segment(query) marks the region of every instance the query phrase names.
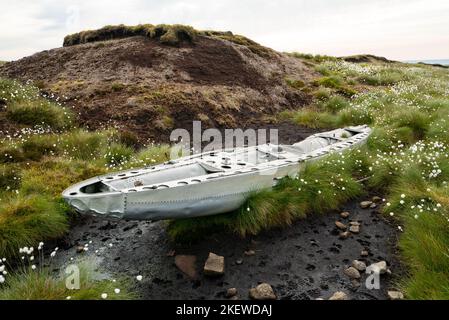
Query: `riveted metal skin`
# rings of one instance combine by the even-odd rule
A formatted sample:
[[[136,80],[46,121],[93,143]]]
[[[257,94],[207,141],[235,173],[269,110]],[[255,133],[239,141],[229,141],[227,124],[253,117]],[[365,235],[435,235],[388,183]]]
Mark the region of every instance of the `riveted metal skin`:
[[[213,215],[232,211],[239,208],[250,193],[272,187],[280,179],[286,176],[294,177],[300,175],[301,169],[307,162],[315,161],[331,153],[344,151],[364,143],[372,132],[370,127],[363,125],[329,131],[313,135],[300,142],[290,145],[274,145],[268,144],[251,147],[219,150],[176,159],[156,166],[139,168],[96,177],[78,183],[66,189],[62,194],[65,201],[81,213],[103,215],[136,220],[151,220],[172,219]]]

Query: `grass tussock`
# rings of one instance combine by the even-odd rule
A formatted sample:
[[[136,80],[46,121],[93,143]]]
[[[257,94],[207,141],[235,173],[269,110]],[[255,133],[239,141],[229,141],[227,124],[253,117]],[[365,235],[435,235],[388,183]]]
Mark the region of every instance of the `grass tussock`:
[[[66,36],[64,39],[63,46],[71,46],[79,44],[125,38],[136,36],[144,36],[158,41],[164,44],[176,46],[183,42],[194,43],[198,33],[193,27],[178,24],[170,25],[163,24],[157,25],[145,24],[134,26],[127,26],[122,24],[113,26],[109,25],[97,30],[92,30],[84,31]]]
[[[0,78],[0,100],[6,104],[5,109],[5,113],[6,119],[21,125],[32,127],[38,127],[49,128],[55,131],[60,131],[64,129],[68,129],[74,123],[74,116],[72,112],[58,103],[50,100],[41,95],[37,87],[30,85],[24,85],[14,80]]]
[[[62,236],[68,229],[67,218],[64,211],[64,207],[58,202],[49,199],[40,195],[35,195],[23,196],[19,195],[8,199],[3,199],[0,208],[0,253],[5,256],[13,256],[21,246],[34,245],[43,239],[55,239]]]
[[[66,286],[66,274],[54,274],[49,267],[43,267],[33,270],[29,267],[23,267],[21,270],[8,275],[7,280],[0,291],[0,300],[99,300],[128,300],[138,298],[135,294],[129,290],[127,283],[120,279],[114,282],[108,279],[99,280],[94,269],[94,264],[87,261],[83,261],[78,264],[80,280],[79,285],[79,289],[68,289]],[[116,291],[117,288],[121,290]]]

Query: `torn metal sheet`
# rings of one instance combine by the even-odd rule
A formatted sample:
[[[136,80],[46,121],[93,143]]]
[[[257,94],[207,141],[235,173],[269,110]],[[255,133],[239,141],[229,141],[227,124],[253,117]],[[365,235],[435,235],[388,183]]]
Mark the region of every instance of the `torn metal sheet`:
[[[314,161],[333,152],[340,152],[364,143],[372,132],[368,126],[355,126],[312,135],[304,140],[292,145],[275,145],[267,144],[251,147],[239,148],[208,152],[178,159],[154,166],[118,172],[92,178],[71,186],[63,192],[63,198],[80,213],[105,215],[128,219],[147,220],[172,219],[212,215],[228,212],[239,208],[244,202],[249,193],[271,187],[281,178],[287,176],[296,177],[306,162]]]

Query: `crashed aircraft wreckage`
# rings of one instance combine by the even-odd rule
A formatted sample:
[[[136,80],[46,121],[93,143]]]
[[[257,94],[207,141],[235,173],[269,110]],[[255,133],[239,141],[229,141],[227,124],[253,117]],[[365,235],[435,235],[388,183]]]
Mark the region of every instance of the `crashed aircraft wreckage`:
[[[263,145],[207,152],[177,159],[158,165],[118,172],[92,178],[71,186],[63,192],[63,198],[79,212],[140,220],[153,220],[183,218],[212,215],[228,212],[239,208],[244,202],[249,193],[276,185],[276,181],[286,176],[296,177],[305,163],[319,159],[333,152],[340,152],[364,143],[372,132],[368,126],[362,125],[315,134],[293,145]]]

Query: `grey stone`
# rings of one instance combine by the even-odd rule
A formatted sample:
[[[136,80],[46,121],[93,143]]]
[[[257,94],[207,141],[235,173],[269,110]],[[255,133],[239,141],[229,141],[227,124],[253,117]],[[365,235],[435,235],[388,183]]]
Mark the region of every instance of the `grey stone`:
[[[339,292],[335,292],[329,299],[330,300],[348,300],[348,298],[347,294],[341,291],[337,291]]]
[[[205,263],[204,268],[204,274],[208,276],[219,276],[224,274],[224,266],[225,268],[224,261],[224,257],[222,256],[217,255],[211,252],[210,251],[208,258]]]
[[[369,208],[373,202],[371,201],[363,201],[361,202],[360,203],[360,207],[363,209]]]
[[[341,222],[340,221],[336,221],[335,224],[338,229],[342,230],[346,230],[347,228],[347,226]]]
[[[360,273],[357,269],[353,267],[350,267],[346,269],[345,268],[344,272],[349,278],[354,279],[360,279]]]
[[[261,283],[263,284],[260,284],[254,288],[249,289],[249,294],[250,298],[257,300],[275,300],[276,296],[270,284],[266,283]]]
[[[352,263],[352,267],[353,267],[359,271],[365,271],[366,269],[366,264],[362,261],[357,260],[353,260]]]

